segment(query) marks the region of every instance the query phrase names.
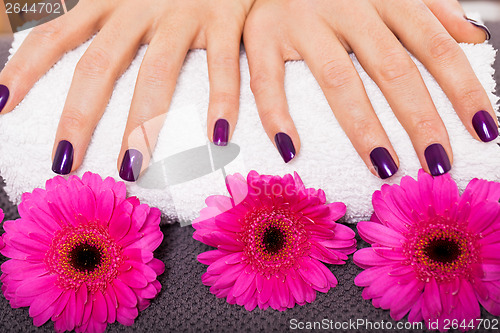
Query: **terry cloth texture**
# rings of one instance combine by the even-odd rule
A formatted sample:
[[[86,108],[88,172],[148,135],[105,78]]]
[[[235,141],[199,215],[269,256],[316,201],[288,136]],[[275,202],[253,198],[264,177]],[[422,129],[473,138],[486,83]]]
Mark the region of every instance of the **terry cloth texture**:
[[[371,196],[384,182],[370,173],[336,120],[320,88],[304,62],[287,62],[285,86],[291,115],[301,138],[301,150],[295,159],[285,164],[263,130],[249,85],[249,73],[246,55],[241,51],[241,91],[239,120],[231,142],[240,146],[240,154],[222,170],[217,170],[195,179],[155,189],[141,181],[127,185],[129,194],[139,197],[141,201],[159,208],[166,216],[185,224],[197,217],[206,197],[213,194],[227,194],[223,175],[238,172],[245,175],[252,169],[265,174],[299,173],[307,187],[323,188],[329,201],[342,201],[348,206],[347,218],[350,223],[371,216]],[[0,171],[6,182],[5,190],[12,202],[19,203],[22,193],[44,185],[46,179],[55,176],[51,169],[51,156],[56,130],[76,64],[91,41],[68,53],[38,82],[14,112],[0,116]],[[153,160],[162,172],[165,163],[167,168],[199,175],[201,166],[211,167],[210,156],[197,153],[207,151],[206,121],[209,93],[206,52],[201,49],[189,53],[181,72],[172,103],[153,155]],[[419,62],[415,61],[448,131],[454,154],[452,175],[462,190],[472,177],[500,180],[500,150],[495,142],[487,143],[478,142],[467,132],[448,100],[434,79]],[[103,176],[112,176],[119,180],[116,163],[139,68],[147,47],[143,46],[129,68],[118,81],[106,111],[96,129],[82,165],[76,173],[80,175],[89,170]],[[421,166],[408,136],[397,120],[381,92],[352,55],[353,60],[376,112],[384,127],[400,159],[400,171],[386,183],[398,183],[403,175],[416,175]],[[493,64],[496,52],[491,44],[461,45],[494,106],[498,99],[493,93],[495,86]],[[29,31],[15,33],[11,53],[15,53]],[[187,165],[179,163],[180,158],[190,154],[197,156]],[[162,180],[153,176],[153,186],[162,185]],[[178,182],[178,178],[163,180],[167,184]],[[202,150],[190,150],[197,147]]]
[[[161,227],[166,237],[155,255],[166,264],[166,272],[158,278],[163,287],[161,293],[152,303],[150,307],[141,313],[132,327],[126,327],[117,324],[109,325],[107,332],[147,333],[158,332],[298,332],[290,329],[290,320],[309,321],[333,320],[339,322],[361,319],[371,322],[392,322],[388,311],[373,308],[370,301],[363,300],[361,296],[362,289],[354,286],[353,279],[361,270],[350,259],[346,265],[340,266],[327,265],[339,280],[339,285],[327,294],[320,294],[314,303],[282,312],[270,310],[263,311],[256,309],[250,313],[239,306],[231,305],[209,293],[209,288],[203,285],[200,278],[206,267],[195,260],[197,254],[212,249],[192,239],[193,227],[184,227],[174,224]],[[38,333],[44,332],[49,333],[54,332],[52,323],[48,323],[39,328],[34,328],[27,308],[11,309],[4,297],[0,297],[0,332],[19,333],[31,332]],[[18,218],[16,206],[10,203],[0,180],[0,206],[4,211],[8,220]],[[359,326],[357,329],[333,330],[328,332],[360,332],[364,333],[425,332],[424,330],[377,330]],[[488,24],[493,36],[491,42],[496,48],[500,48],[500,24]],[[0,58],[3,50],[8,50],[11,41],[0,41]],[[500,60],[495,62],[496,74],[496,82],[500,82]],[[488,320],[496,319],[483,310],[481,316]],[[359,247],[367,247],[366,243],[358,238]],[[489,329],[481,332],[498,332],[498,330]]]

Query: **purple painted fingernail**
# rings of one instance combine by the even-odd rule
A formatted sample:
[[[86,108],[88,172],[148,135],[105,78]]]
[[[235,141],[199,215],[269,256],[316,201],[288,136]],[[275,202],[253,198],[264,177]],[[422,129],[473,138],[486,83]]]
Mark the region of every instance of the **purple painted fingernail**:
[[[0,83],[0,112],[2,111],[6,104],[8,100],[10,93],[8,88],[4,85],[1,85]]]
[[[285,163],[287,163],[294,158],[296,153],[295,148],[291,139],[288,135],[282,132],[280,132],[275,135],[275,142],[279,152],[283,159]]]
[[[487,111],[482,110],[478,112],[473,116],[472,121],[473,126],[480,139],[484,142],[488,142],[493,140],[498,137],[499,131],[497,126],[494,120],[491,116]]]
[[[471,19],[467,17],[464,18],[468,21],[468,22],[481,29],[485,32],[486,36],[486,40],[490,40],[491,38],[491,33],[489,29],[484,25],[480,23],[475,20]]]
[[[448,156],[445,150],[441,144],[437,143],[429,145],[426,149],[424,153],[427,164],[430,171],[431,175],[435,176],[439,176],[445,174],[451,170],[451,164]]]
[[[73,156],[74,152],[72,144],[69,141],[63,140],[59,142],[53,161],[52,170],[55,173],[65,175],[70,173],[72,168],[73,160]]]
[[[143,160],[143,156],[141,152],[135,149],[129,149],[125,152],[119,172],[119,176],[124,180],[129,181],[135,181],[138,179],[141,169]]]
[[[229,124],[227,120],[221,118],[217,120],[214,127],[213,136],[213,143],[218,146],[225,146],[228,144],[229,132]]]
[[[370,159],[374,167],[381,179],[386,179],[392,176],[397,172],[398,168],[396,164],[391,155],[387,149],[383,147],[374,148],[370,154]]]

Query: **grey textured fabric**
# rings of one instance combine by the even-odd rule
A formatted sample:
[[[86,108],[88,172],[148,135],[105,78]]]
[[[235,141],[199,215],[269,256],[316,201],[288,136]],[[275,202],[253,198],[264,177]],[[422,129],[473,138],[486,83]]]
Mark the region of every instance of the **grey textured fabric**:
[[[271,309],[264,311],[257,309],[251,312],[246,311],[243,307],[228,304],[224,299],[218,299],[209,292],[209,288],[203,285],[200,278],[207,267],[196,260],[197,254],[213,249],[192,239],[193,227],[182,227],[175,224],[162,227],[165,236],[164,241],[156,253],[156,257],[162,260],[166,266],[166,272],[158,278],[164,288],[148,309],[140,313],[133,327],[126,327],[119,324],[108,325],[108,332],[176,332],[180,331],[213,332],[272,332],[293,331],[290,325],[292,320],[303,322],[321,321],[325,319],[337,322],[347,322],[362,319],[375,323],[392,321],[388,311],[373,308],[370,301],[363,300],[361,296],[361,288],[356,287],[353,282],[354,277],[361,271],[351,260],[345,265],[341,266],[328,265],[339,281],[338,286],[326,294],[319,293],[315,303],[295,307],[282,313]],[[37,329],[33,325],[27,309],[11,309],[4,297],[0,296],[0,332],[53,332],[53,324],[50,322]],[[0,185],[0,206],[4,211],[8,220],[18,218],[17,209],[8,200]],[[387,330],[359,327],[358,329],[334,330],[348,332],[419,332],[423,330]],[[500,24],[490,24],[493,36],[492,42],[498,49],[500,46]],[[4,64],[10,40],[0,40],[0,63]],[[500,62],[497,58],[496,66],[496,81],[500,83]],[[495,318],[482,309],[482,318]],[[358,237],[359,248],[368,245]]]

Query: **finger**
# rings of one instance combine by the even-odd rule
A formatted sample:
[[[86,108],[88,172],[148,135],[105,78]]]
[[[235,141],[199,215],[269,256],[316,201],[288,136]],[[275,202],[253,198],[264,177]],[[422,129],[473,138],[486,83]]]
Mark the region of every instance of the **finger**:
[[[60,174],[66,174],[77,168],[81,163],[93,132],[105,109],[111,95],[115,81],[120,74],[128,67],[147,29],[147,20],[133,20],[131,15],[117,12],[115,14],[95,38],[77,65],[58,127],[53,153],[53,171]],[[72,159],[66,157],[70,155],[74,155]]]
[[[284,61],[279,49],[272,39],[262,34],[260,35],[251,37],[245,36],[245,42],[251,78],[251,88],[253,92],[262,124],[270,140],[273,141],[285,163],[290,162],[296,155],[300,148],[300,142],[298,134],[292,119],[288,111],[288,107],[284,87],[284,76],[285,72]]]
[[[491,38],[491,34],[488,28],[484,25],[474,20],[467,18],[463,9],[457,0],[423,0],[423,1],[453,38],[458,42],[471,43],[481,43]]]
[[[435,176],[446,173],[451,169],[452,151],[446,129],[440,118],[417,68],[402,45],[380,19],[374,10],[367,9],[358,13],[359,17],[364,20],[365,24],[356,24],[356,20],[345,20],[341,26],[342,32],[363,67],[380,88],[398,119],[409,135],[421,164],[425,170]],[[370,36],[362,32],[366,29],[370,32]]]
[[[241,27],[235,22],[233,27],[228,27],[228,23],[224,21],[224,25],[220,24],[213,28],[208,32],[207,43],[207,55],[210,86],[210,97],[207,121],[207,134],[213,143],[220,146],[224,146],[228,143],[236,124],[238,115],[240,83],[239,60],[239,53],[241,34]]]
[[[323,91],[334,114],[358,153],[372,173],[384,179],[389,178],[397,172],[399,163],[397,156],[382,126],[373,109],[360,78],[356,71],[352,62],[346,51],[332,30],[322,24],[311,24],[307,30],[302,29],[304,38],[299,43],[298,49],[314,75]]]
[[[100,18],[104,11],[98,3],[93,7],[88,6],[88,2],[83,2],[73,10],[51,21],[34,28],[29,34],[12,58],[6,65],[0,74],[0,83],[2,87],[0,91],[0,112],[5,113],[10,112],[26,95],[33,86],[60,58],[66,52],[76,47],[88,39],[98,28]]]
[[[396,34],[407,48],[418,58],[434,77],[448,97],[461,120],[467,129],[476,139],[486,142],[494,140],[498,135],[498,125],[493,108],[487,94],[475,74],[465,54],[459,46],[427,8],[415,6],[413,1],[401,0],[396,1],[388,0],[392,5],[390,9],[392,15],[384,15],[387,24]],[[402,27],[401,15],[393,15],[403,10],[402,6],[409,6],[404,9],[412,8],[413,14],[409,20],[405,20],[405,26]]]
[[[128,118],[123,138],[121,150],[118,159],[119,176],[123,179],[129,181],[136,181],[141,173],[148,165],[155,146],[174,92],[178,75],[195,34],[194,25],[182,25],[183,29],[175,28],[161,29],[156,32],[148,47],[139,72]],[[176,30],[175,34],[169,33]]]

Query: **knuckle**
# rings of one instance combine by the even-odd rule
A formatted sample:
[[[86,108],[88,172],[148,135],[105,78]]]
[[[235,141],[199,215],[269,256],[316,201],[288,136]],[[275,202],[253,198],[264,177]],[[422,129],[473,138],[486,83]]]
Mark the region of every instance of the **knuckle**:
[[[432,36],[429,41],[429,53],[434,60],[439,61],[449,61],[449,60],[457,57],[461,51],[460,52],[460,48],[453,38],[446,33],[441,32]]]
[[[239,98],[237,94],[229,92],[219,91],[221,92],[214,92],[210,97],[210,102],[214,105],[222,105],[230,109],[235,110],[238,108],[239,100]]]
[[[88,118],[84,112],[79,109],[71,108],[72,109],[67,109],[62,113],[60,121],[60,126],[70,131],[80,132],[82,129],[87,128],[89,123]]]
[[[436,133],[439,133],[443,126],[438,116],[433,117],[429,115],[416,115],[412,121],[413,131],[417,137],[428,138],[436,136]]]
[[[75,73],[86,77],[95,78],[105,75],[110,72],[111,68],[111,59],[108,53],[102,48],[95,47],[89,49],[82,57],[76,66]]]
[[[382,66],[379,66],[379,76],[384,82],[391,83],[395,83],[403,81],[408,78],[413,76],[417,71],[415,65],[409,56],[405,52],[399,51],[390,51],[387,53],[382,61]]]
[[[354,140],[358,140],[366,146],[370,146],[374,143],[378,142],[379,134],[380,132],[375,122],[374,122],[366,117],[358,118],[360,119],[355,119],[351,124],[350,133],[352,133],[356,136]]]
[[[150,87],[164,87],[170,82],[175,79],[175,72],[174,67],[171,61],[167,60],[166,58],[158,57],[159,58],[151,59],[141,67],[140,74],[140,78],[142,82],[146,85]]]
[[[38,40],[39,44],[48,44],[52,45],[57,43],[61,40],[62,34],[65,30],[62,23],[60,19],[55,19],[38,26],[33,29],[32,33]]]
[[[227,70],[236,69],[238,68],[239,64],[239,58],[234,56],[222,54],[220,55],[216,55],[211,61],[211,65],[217,69]]]
[[[457,89],[457,97],[460,105],[466,109],[473,109],[485,99],[485,92],[482,86],[477,86],[477,84],[472,84],[470,85],[466,85],[463,87]]]
[[[351,86],[354,79],[353,70],[349,64],[342,61],[336,60],[331,60],[321,66],[319,73],[319,83],[327,89],[338,89],[347,88]]]
[[[269,88],[272,84],[273,80],[269,75],[261,71],[257,72],[252,74],[254,75],[251,75],[250,84],[251,89],[254,94],[257,95]]]

